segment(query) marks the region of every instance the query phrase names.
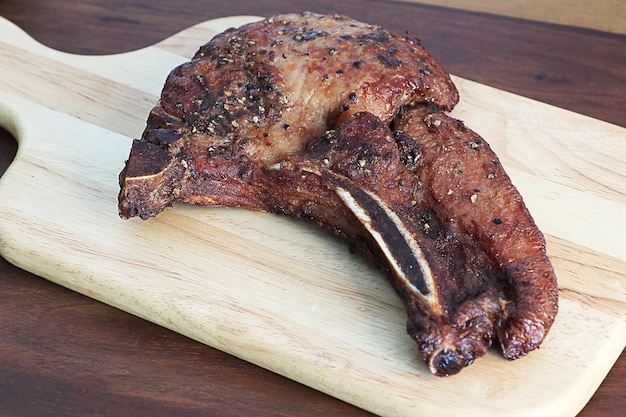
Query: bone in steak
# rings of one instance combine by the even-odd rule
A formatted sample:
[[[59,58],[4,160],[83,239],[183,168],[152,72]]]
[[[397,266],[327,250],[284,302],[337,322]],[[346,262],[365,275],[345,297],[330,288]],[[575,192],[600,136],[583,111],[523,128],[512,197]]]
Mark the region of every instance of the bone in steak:
[[[175,201],[204,205],[232,206],[283,213],[312,222],[341,236],[382,269],[405,304],[408,315],[408,329],[433,374],[453,375],[485,353],[493,341],[499,341],[505,358],[516,359],[541,345],[557,313],[558,290],[555,275],[546,253],[544,239],[512,183],[485,140],[446,113],[458,102],[458,93],[447,72],[414,40],[344,17],[305,13],[278,16],[222,33],[200,48],[192,60],[174,69],[167,79],[160,100],[151,112],[142,138],[133,142],[129,158],[120,176],[119,210],[121,217],[153,217]]]

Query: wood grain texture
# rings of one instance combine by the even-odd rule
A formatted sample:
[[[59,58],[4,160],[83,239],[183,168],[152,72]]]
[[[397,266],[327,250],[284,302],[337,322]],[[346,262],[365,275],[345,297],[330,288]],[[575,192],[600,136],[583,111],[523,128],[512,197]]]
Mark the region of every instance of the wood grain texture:
[[[0,345],[0,388],[3,394],[0,403],[0,413],[4,416],[135,416],[139,415],[162,416],[203,415],[227,416],[260,415],[289,416],[298,415],[365,416],[369,413],[258,367],[249,365],[236,358],[202,345],[176,333],[57,286],[36,276],[22,273],[0,257],[0,279],[3,306],[17,302],[22,307],[10,315],[2,314],[2,319],[23,323],[11,332],[2,332],[3,339]],[[25,293],[29,294],[30,303],[19,302]],[[57,318],[49,323],[45,318],[50,316]]]
[[[206,386],[198,388],[195,392],[201,397],[203,401],[210,405],[209,409],[214,411],[218,414],[224,415],[229,415],[223,410],[234,409],[238,406],[233,404],[228,405],[219,403],[215,398],[230,395],[230,398],[238,398],[242,396],[241,393],[245,392],[247,384],[245,382],[246,378],[260,378],[256,380],[259,381],[263,380],[257,375],[265,375],[261,370],[259,374],[247,375],[242,376],[243,381],[239,381],[234,376],[233,385],[234,387],[241,383],[243,387],[243,391],[235,391],[241,394],[232,394],[232,389],[218,390],[211,390],[214,389]],[[159,390],[153,391],[149,389],[142,388],[142,384],[137,384],[129,383],[126,387],[130,392],[135,390],[144,392],[146,398],[152,397],[152,401],[159,401],[159,404],[166,404],[170,407],[175,406],[182,407],[187,407],[186,410],[194,410],[193,405],[194,401],[190,399],[189,393],[186,393],[180,390],[173,392],[171,396],[165,397],[161,396],[157,398],[158,394],[154,394]],[[50,391],[46,392],[44,386],[46,385],[40,385],[44,399],[47,393],[48,397],[56,395],[56,396],[80,400],[86,396],[75,395],[74,392],[79,393],[83,384],[89,384],[87,380],[77,377],[72,378],[69,374],[73,373],[70,370],[64,378],[68,384],[62,386],[66,389],[60,389],[52,394]],[[101,343],[107,344],[111,338],[118,337],[118,344],[114,345],[116,349],[121,349],[127,352],[128,355],[136,354],[138,360],[135,362],[143,362],[143,354],[137,350],[132,339],[126,344],[125,336],[116,336],[116,332],[112,331],[106,333],[106,338],[101,339]],[[263,398],[263,396],[256,396],[256,401],[258,401],[266,407],[256,411],[264,411],[268,414],[281,414],[281,410],[274,413],[267,410],[274,410],[281,409],[281,405],[289,402],[285,400],[280,400],[282,396],[281,395],[273,396],[267,393],[268,398]],[[90,361],[83,359],[74,363],[67,361],[63,362],[64,366],[69,370],[73,366],[80,368],[81,366],[92,371],[96,374],[104,368],[99,365],[100,362],[92,360]],[[603,398],[602,389],[593,401],[590,403],[589,407],[593,407],[595,403],[593,402],[599,399],[605,398],[607,399],[616,398],[618,399],[623,397],[619,395],[622,387],[619,383],[621,381],[619,378],[611,380],[612,373],[605,384],[609,383],[609,387],[614,387],[609,392],[617,393],[612,397],[609,395]],[[603,402],[594,410],[589,412],[601,413],[603,409],[608,415],[613,415],[608,413],[612,410],[614,415],[615,410],[620,410],[619,401],[612,400]],[[12,349],[8,349],[8,353],[14,355],[21,350],[28,351],[28,336],[19,336],[16,344],[11,344]],[[55,308],[54,305],[49,305],[39,306],[39,303],[43,301],[38,298],[38,303],[32,305],[33,309],[29,310],[32,314],[36,314],[39,320],[46,320],[46,309]],[[79,344],[81,347],[76,350],[72,355],[85,355],[89,357],[93,351],[95,344]],[[69,347],[72,340],[68,340],[67,338],[59,338],[59,351],[64,352],[72,351]],[[315,411],[315,409],[309,410],[304,407],[298,408],[296,403],[296,410],[293,414],[312,415],[318,415],[321,413]],[[5,140],[3,144],[4,146],[2,156],[6,159],[11,157],[10,153],[12,149],[12,142]],[[19,306],[20,301],[19,294],[29,290],[21,287],[21,291],[17,291],[12,298],[11,296],[7,301],[16,300],[12,305]],[[215,352],[208,348],[200,347],[204,355],[214,355],[213,358],[223,358],[219,352]],[[193,343],[184,338],[180,338],[175,341],[176,345],[181,344],[185,346],[197,346]],[[121,393],[116,394],[117,391],[108,389],[103,389],[98,392],[102,395],[116,395],[121,396]],[[139,372],[146,369],[142,366],[134,366],[128,362],[129,373],[132,373],[132,370]],[[268,384],[267,391],[263,392],[270,392],[274,389],[280,392],[280,384]],[[24,396],[26,391],[20,390],[15,388],[11,391],[6,391],[12,393],[19,398],[20,396]],[[50,406],[50,409],[54,409],[55,401],[43,399],[44,400],[40,400],[39,404],[45,403]],[[24,364],[41,364],[41,357],[34,356],[35,360],[33,362],[23,361]],[[114,365],[110,355],[103,355],[103,363],[107,363]],[[85,327],[77,326],[72,327],[72,334],[78,334]],[[97,338],[98,335],[94,332],[90,333],[86,333],[85,337],[90,339]],[[99,321],[97,319],[92,321],[88,321],[84,326],[98,325]],[[245,408],[247,405],[243,405],[242,413],[248,414],[255,408]],[[346,413],[345,415],[351,415],[350,412],[357,413],[353,415],[359,415],[359,411],[347,409],[342,411]],[[173,378],[172,373],[176,373],[169,368],[166,367],[162,370]],[[128,406],[132,408],[132,406],[138,407],[139,402],[135,401],[129,401]],[[38,326],[38,332],[45,334],[46,326]],[[15,268],[5,263],[6,268],[10,271],[16,270]],[[11,274],[4,274],[3,277],[9,280],[14,276]],[[16,403],[11,403],[15,406],[14,410],[23,409],[26,411],[24,407],[17,406]],[[176,360],[171,358],[159,358],[162,360],[169,362]],[[551,94],[558,100],[559,92],[552,92]],[[22,324],[28,323],[32,323],[32,321],[28,321],[26,315]],[[61,307],[59,308],[63,309],[63,304],[65,304],[64,300],[59,300]],[[161,415],[168,415],[167,406]],[[7,287],[11,287],[13,281],[7,281]],[[115,380],[124,382],[124,377],[119,377]],[[144,34],[144,36],[154,36],[153,32]],[[11,373],[12,376],[15,375],[19,381],[20,374]],[[35,307],[39,309],[39,313],[32,312]],[[34,282],[38,283],[42,280],[32,280],[27,282]],[[79,314],[80,308],[77,307],[74,311]],[[116,312],[116,314],[120,314],[122,317],[128,317],[122,313]],[[31,336],[31,340],[37,338],[36,334]],[[590,105],[589,108],[593,111],[602,111],[597,109],[592,109]],[[11,368],[7,363],[7,369],[15,369],[15,367]],[[101,307],[107,311],[115,311],[107,309],[103,306]],[[161,386],[161,384],[155,384],[151,387]],[[57,289],[62,293],[67,293],[61,289]],[[106,376],[102,376],[99,378],[106,380]],[[59,328],[54,326],[48,326],[54,329]],[[541,59],[549,59],[548,55]],[[67,413],[71,413],[71,410],[66,409]],[[28,369],[28,366],[18,369]],[[49,369],[47,372],[49,373],[54,371]],[[97,26],[92,28],[97,31]],[[112,382],[107,382],[110,387]],[[240,401],[245,404],[245,399]],[[53,286],[49,286],[49,288],[57,288]],[[49,332],[46,334],[54,334],[53,332]],[[59,366],[62,362],[56,362]],[[36,381],[30,381],[35,385]],[[118,44],[122,45],[125,42],[121,42]],[[20,349],[20,347],[24,347],[27,349]],[[91,367],[88,362],[93,363]],[[584,415],[587,411],[586,409],[582,415]],[[144,33],[142,30],[137,33]],[[617,372],[620,369],[618,364]],[[4,152],[7,148],[9,152]],[[74,339],[73,343],[78,343]],[[333,415],[331,411],[328,415]],[[148,328],[153,328],[148,325],[147,324]],[[14,281],[18,283],[22,281]],[[214,359],[217,361],[222,359]],[[234,361],[232,362],[236,363],[239,361]],[[34,366],[38,369],[42,368]],[[202,382],[200,378],[200,386]],[[144,384],[148,381],[144,380]],[[9,384],[9,388],[13,385]],[[24,387],[25,385],[17,385]],[[19,414],[23,416],[27,414]],[[132,318],[127,319],[132,321]],[[213,395],[218,396],[213,398]],[[103,405],[103,402],[98,403]],[[602,415],[600,414],[592,414],[595,415]],[[86,302],[90,302],[87,299]],[[20,332],[14,332],[17,334]],[[219,369],[217,366],[215,369]],[[263,389],[260,386],[259,389]],[[306,391],[308,390],[304,389],[302,390]],[[32,398],[30,400],[32,404]],[[312,414],[306,414],[310,412]],[[103,38],[101,41],[104,42]]]
[[[414,3],[427,4],[500,15],[563,25],[568,25],[622,34],[626,34],[626,8],[621,0],[554,0],[550,1],[536,0],[509,0],[505,1],[493,0],[403,0]]]

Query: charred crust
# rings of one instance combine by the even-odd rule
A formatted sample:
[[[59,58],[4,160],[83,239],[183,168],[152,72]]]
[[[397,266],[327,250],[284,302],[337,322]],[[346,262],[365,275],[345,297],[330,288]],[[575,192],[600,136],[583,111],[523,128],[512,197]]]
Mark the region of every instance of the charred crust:
[[[162,172],[170,163],[172,158],[168,152],[157,145],[144,141],[138,140],[134,140],[132,145],[130,155],[123,175],[127,178],[133,178],[151,176]]]
[[[414,172],[420,165],[422,154],[422,150],[420,146],[410,135],[405,132],[396,130],[392,133],[399,151],[400,160],[407,169]]]

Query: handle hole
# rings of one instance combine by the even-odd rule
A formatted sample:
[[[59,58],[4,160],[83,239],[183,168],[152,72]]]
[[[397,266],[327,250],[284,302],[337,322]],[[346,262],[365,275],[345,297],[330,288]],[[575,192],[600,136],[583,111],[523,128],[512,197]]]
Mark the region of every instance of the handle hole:
[[[2,176],[15,157],[18,148],[18,144],[14,136],[8,131],[0,126],[0,176]]]

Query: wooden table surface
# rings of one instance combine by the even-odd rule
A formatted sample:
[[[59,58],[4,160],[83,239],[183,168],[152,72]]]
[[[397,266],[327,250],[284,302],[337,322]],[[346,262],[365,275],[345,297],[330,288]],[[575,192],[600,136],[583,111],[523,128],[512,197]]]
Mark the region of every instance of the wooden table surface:
[[[42,43],[64,51],[83,54],[110,54],[147,46],[193,24],[216,17],[241,14],[268,15],[291,11],[310,10],[325,13],[341,13],[421,38],[424,45],[453,74],[626,127],[626,41],[623,5],[618,1],[552,1],[544,14],[534,8],[531,14],[519,1],[511,1],[508,10],[501,2],[484,0],[475,3],[474,10],[465,10],[463,1],[448,0],[445,8],[422,3],[435,2],[365,0],[321,1],[243,0],[230,2],[179,0],[88,0],[80,2],[65,0],[5,0],[0,3],[0,16],[10,19]],[[177,334],[63,288],[20,269],[0,258],[0,416],[45,416],[146,415],[157,416],[208,415],[363,416],[369,413]],[[626,410],[626,359],[623,353],[580,417],[618,416]],[[18,146],[8,133],[0,129],[0,175],[8,168]],[[561,21],[554,23],[554,10],[560,10]]]

